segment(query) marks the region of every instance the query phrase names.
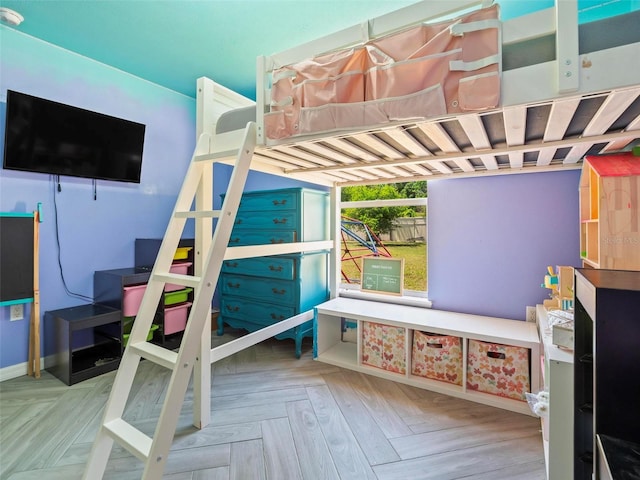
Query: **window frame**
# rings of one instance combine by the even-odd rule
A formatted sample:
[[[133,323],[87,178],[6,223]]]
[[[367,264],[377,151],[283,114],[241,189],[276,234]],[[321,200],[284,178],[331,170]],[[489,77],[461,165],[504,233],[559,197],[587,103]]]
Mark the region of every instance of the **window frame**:
[[[337,296],[360,299],[378,301],[382,302],[431,308],[432,304],[428,297],[428,282],[426,291],[409,290],[405,288],[400,296],[380,294],[371,292],[363,292],[360,288],[360,284],[350,284],[342,281],[341,268],[341,230],[340,232],[342,210],[346,208],[370,208],[400,206],[425,206],[425,217],[428,217],[428,197],[379,200],[353,201],[341,202],[339,188],[336,194],[336,236],[335,241],[336,273]],[[428,259],[428,241],[425,240],[425,252]],[[428,220],[427,222],[427,239],[428,237]]]

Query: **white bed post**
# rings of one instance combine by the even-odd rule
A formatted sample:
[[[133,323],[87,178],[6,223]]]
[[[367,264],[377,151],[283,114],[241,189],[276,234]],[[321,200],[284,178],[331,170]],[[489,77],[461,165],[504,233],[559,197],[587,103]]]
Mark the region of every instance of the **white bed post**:
[[[330,200],[330,224],[331,240],[333,240],[334,246],[329,256],[330,266],[329,264],[330,294],[331,298],[338,297],[338,291],[342,280],[341,275],[341,187],[335,186],[331,189]]]
[[[210,361],[211,339],[211,311],[209,310],[203,331],[193,375],[193,425],[199,428],[203,428],[210,423],[211,399],[211,365]],[[215,121],[211,107],[214,103],[214,85],[212,81],[206,78],[198,78],[197,83],[197,96],[196,141],[201,135],[209,133]],[[195,234],[194,275],[202,276],[206,260],[203,253],[209,251],[212,239],[213,223],[212,218],[204,216],[195,218]],[[213,209],[213,163],[205,162],[196,195],[195,206],[196,211],[209,211]],[[197,152],[201,154],[209,153],[211,146],[209,142],[207,152]]]
[[[556,54],[558,89],[558,93],[565,93],[577,91],[579,87],[579,56],[578,33],[578,11],[577,0],[556,0],[555,5],[556,27]]]
[[[264,128],[264,115],[266,107],[266,99],[271,97],[267,90],[267,67],[271,69],[271,65],[267,65],[267,59],[263,56],[258,56],[256,60],[256,116],[257,138],[257,145],[266,145],[266,136]],[[269,64],[273,63],[269,59]]]

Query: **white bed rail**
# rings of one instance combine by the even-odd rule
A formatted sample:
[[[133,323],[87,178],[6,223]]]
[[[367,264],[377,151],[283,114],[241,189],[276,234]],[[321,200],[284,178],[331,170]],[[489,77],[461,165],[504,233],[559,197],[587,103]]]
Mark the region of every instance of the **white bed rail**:
[[[244,131],[244,127],[226,138],[224,136],[216,133],[216,125],[222,114],[235,109],[255,105],[254,101],[205,77],[200,77],[197,81],[196,106],[196,139],[203,133],[208,133],[215,138],[215,147],[210,143],[208,152],[221,151],[230,151],[237,150],[242,141]]]

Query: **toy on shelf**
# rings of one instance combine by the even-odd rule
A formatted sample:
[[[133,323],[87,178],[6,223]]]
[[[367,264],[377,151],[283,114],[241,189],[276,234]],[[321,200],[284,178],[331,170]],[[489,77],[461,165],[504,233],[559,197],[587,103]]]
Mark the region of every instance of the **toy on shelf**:
[[[574,268],[569,266],[556,266],[556,273],[550,265],[547,268],[548,273],[544,278],[544,282],[541,287],[551,289],[550,298],[543,301],[543,306],[549,309],[573,310],[574,286]]]

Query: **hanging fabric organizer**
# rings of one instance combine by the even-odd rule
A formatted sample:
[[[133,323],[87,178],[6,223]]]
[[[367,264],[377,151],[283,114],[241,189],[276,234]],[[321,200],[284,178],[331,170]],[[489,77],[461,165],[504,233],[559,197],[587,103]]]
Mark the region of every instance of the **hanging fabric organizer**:
[[[454,19],[434,24],[424,24],[370,41],[356,47],[319,56],[273,70],[270,113],[265,114],[265,126],[267,137],[274,140],[312,133],[322,133],[334,130],[383,125],[395,121],[427,118],[448,114],[486,110],[499,105],[501,65],[499,8],[497,4]]]

